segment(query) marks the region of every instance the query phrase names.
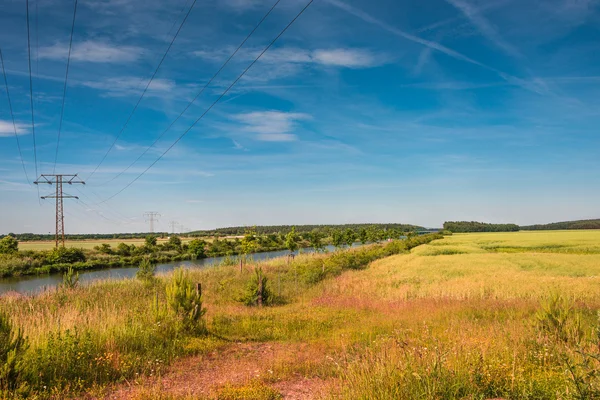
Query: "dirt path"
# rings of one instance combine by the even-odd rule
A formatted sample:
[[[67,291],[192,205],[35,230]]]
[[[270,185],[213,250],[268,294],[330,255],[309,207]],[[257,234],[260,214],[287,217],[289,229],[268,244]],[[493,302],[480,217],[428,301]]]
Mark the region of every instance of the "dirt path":
[[[311,376],[311,364],[325,360],[325,355],[316,348],[303,344],[259,343],[235,343],[226,348],[206,355],[186,358],[175,362],[160,378],[144,378],[138,383],[117,387],[104,396],[104,400],[138,399],[147,397],[149,392],[159,394],[186,397],[213,398],[218,390],[227,385],[242,386],[254,380],[262,382],[281,393],[284,399],[295,400],[308,400],[321,398],[327,394],[334,385],[333,381]]]

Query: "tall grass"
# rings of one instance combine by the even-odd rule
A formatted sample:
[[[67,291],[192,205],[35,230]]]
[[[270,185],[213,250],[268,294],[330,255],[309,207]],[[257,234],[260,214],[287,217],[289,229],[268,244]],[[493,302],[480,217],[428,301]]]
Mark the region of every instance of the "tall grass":
[[[29,393],[44,397],[59,397],[95,386],[132,379],[139,376],[160,374],[173,359],[191,353],[208,352],[223,344],[221,340],[204,334],[206,330],[218,336],[248,340],[280,337],[285,339],[315,336],[329,324],[327,314],[313,322],[308,315],[287,317],[284,308],[275,307],[269,316],[257,314],[239,303],[240,295],[244,291],[251,276],[246,272],[240,273],[237,267],[222,266],[204,270],[177,270],[172,274],[159,276],[149,285],[147,279],[101,282],[86,286],[71,285],[70,290],[59,290],[34,296],[3,296],[0,309],[9,312],[14,323],[22,329],[30,346],[25,353],[21,381],[29,387]],[[260,266],[262,272],[274,284],[278,273],[280,294],[292,307],[307,290],[327,277],[338,275],[344,270],[365,268],[372,260],[407,251],[407,247],[414,247],[440,236],[419,237],[409,241],[377,245],[337,252],[331,255],[302,255],[291,263],[284,259],[271,261]],[[196,283],[201,283],[203,296],[196,290]],[[278,334],[272,330],[278,324]]]
[[[237,265],[188,270],[184,278],[158,274],[152,286],[136,280],[111,281],[33,296],[3,296],[0,306],[27,338],[29,348],[24,354],[24,379],[33,395],[58,398],[97,386],[134,379],[143,375],[162,375],[175,358],[233,348],[232,342],[270,342],[293,347],[301,344],[306,347],[292,357],[273,360],[272,375],[244,385],[218,387],[213,395],[278,397],[271,382],[301,376],[333,381],[334,398],[357,399],[421,398],[426,399],[595,399],[600,394],[600,326],[597,312],[600,308],[600,255],[592,252],[540,252],[538,248],[592,248],[600,233],[591,231],[582,234],[562,231],[560,235],[536,233],[484,234],[416,237],[409,240],[373,245],[325,254],[298,255],[292,262],[285,258],[245,266],[241,273]],[[208,311],[201,317],[208,335],[184,328],[181,317],[197,307],[187,307],[183,314],[171,307],[166,288],[194,296],[194,283],[202,283],[201,307]],[[249,307],[239,300],[248,292],[256,266],[260,268],[273,295],[283,300],[266,307]],[[521,246],[530,250],[516,253],[500,252],[490,248]],[[148,394],[148,398],[177,398],[166,394]],[[310,362],[300,360],[299,354],[310,353]]]

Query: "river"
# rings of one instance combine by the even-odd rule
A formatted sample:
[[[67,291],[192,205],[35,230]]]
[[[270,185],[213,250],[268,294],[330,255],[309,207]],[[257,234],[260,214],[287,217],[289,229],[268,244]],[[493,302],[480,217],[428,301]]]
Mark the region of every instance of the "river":
[[[42,292],[54,288],[62,282],[62,274],[58,273],[56,274],[42,275],[35,275],[7,278],[0,279],[0,295],[9,292],[17,292],[23,294],[30,294]],[[79,271],[79,283],[84,284],[95,281],[110,279],[125,279],[135,277],[138,267],[124,267],[119,268],[83,271]],[[168,272],[182,266],[188,268],[202,268],[220,264],[225,257],[214,257],[188,261],[182,261],[157,265],[156,273],[161,273]],[[261,261],[284,256],[290,253],[288,250],[275,251],[251,254],[254,261]],[[315,250],[308,248],[300,250],[303,253],[309,253]],[[328,246],[327,250],[332,251],[334,246]]]

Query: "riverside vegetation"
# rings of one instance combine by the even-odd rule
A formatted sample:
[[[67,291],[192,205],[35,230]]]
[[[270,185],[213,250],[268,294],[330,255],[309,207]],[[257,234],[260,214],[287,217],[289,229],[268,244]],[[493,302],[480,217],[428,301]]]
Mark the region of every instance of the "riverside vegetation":
[[[255,228],[247,228],[243,237],[224,239],[215,238],[211,240],[195,239],[184,243],[179,236],[173,236],[163,243],[158,243],[156,236],[148,235],[142,245],[129,244],[122,242],[114,247],[106,243],[100,244],[91,249],[70,247],[47,250],[19,250],[19,242],[10,234],[0,240],[0,277],[54,273],[67,271],[70,267],[77,270],[113,268],[136,265],[146,259],[153,263],[163,263],[212,257],[241,255],[244,259],[251,253],[289,249],[293,251],[299,248],[311,247],[319,249],[328,244],[338,247],[358,241],[362,243],[391,239],[396,239],[408,234],[399,229],[382,229],[375,226],[363,226],[355,230],[350,228],[342,229],[323,228],[305,232],[297,232],[293,227],[284,234],[258,234]]]
[[[323,398],[364,399],[600,399],[600,231],[562,231],[436,235],[428,235],[323,254],[297,256],[294,260],[279,259],[256,265],[247,263],[244,272],[228,267],[183,271],[147,279],[104,282],[32,296],[3,296],[0,307],[0,381],[6,397],[65,398],[85,391],[91,399],[119,393],[120,382],[128,382],[128,399],[278,399],[285,384],[321,382]],[[229,369],[235,369],[245,356],[236,352],[241,343],[291,349],[292,358],[273,351],[273,358],[241,382],[211,382],[206,391],[194,390],[193,383],[186,374],[187,393],[160,382],[190,371],[178,371],[178,360],[193,359],[202,374],[202,364],[211,362],[211,353],[217,358],[234,357]],[[256,307],[260,296],[264,307]],[[202,282],[201,293],[194,285]]]

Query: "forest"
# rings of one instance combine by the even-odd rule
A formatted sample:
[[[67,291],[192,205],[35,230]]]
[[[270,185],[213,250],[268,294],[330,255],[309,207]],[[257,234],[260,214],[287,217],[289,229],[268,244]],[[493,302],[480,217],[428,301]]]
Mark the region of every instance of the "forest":
[[[445,230],[455,233],[480,232],[510,232],[519,231],[520,227],[515,224],[496,224],[486,223],[471,221],[446,221],[443,226]]]
[[[592,219],[588,220],[584,220],[568,221],[545,224],[539,224],[527,226],[521,226],[521,230],[568,230],[591,229],[600,229],[600,219]]]

